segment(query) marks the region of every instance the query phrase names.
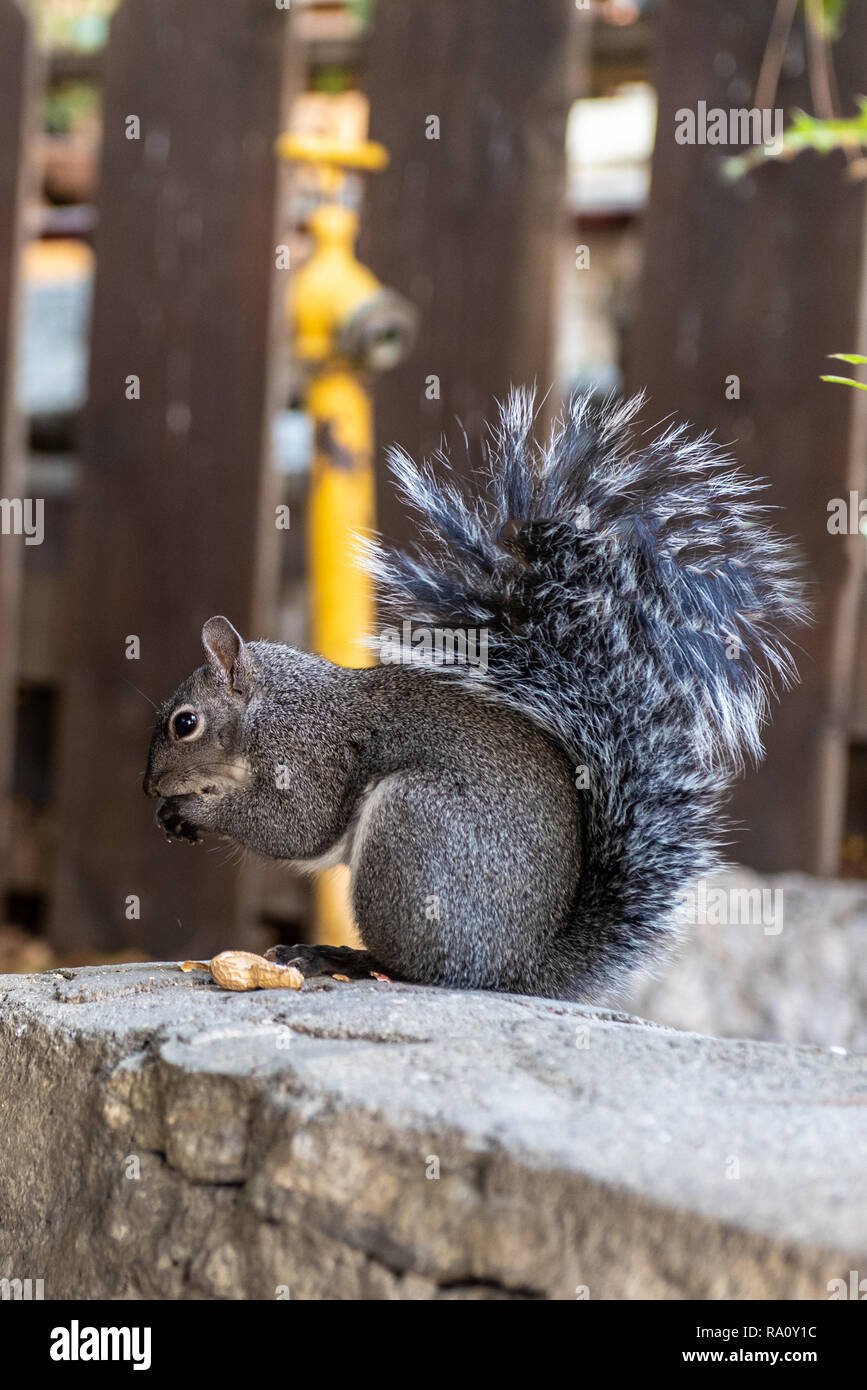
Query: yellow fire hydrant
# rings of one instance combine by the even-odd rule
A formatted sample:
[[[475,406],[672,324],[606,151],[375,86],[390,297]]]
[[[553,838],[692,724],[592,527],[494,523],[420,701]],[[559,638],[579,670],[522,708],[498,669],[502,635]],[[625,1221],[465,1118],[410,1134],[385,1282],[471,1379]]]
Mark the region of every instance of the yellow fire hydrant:
[[[402,361],[413,343],[417,318],[413,305],[386,287],[355,256],[359,216],[339,200],[348,171],[379,171],[389,162],[385,147],[370,141],[349,144],[317,136],[284,134],[276,144],[280,157],[316,166],[323,199],[308,223],[315,247],[310,258],[292,278],[286,301],[295,358],[308,372],[306,407],[314,425],[314,452],[308,508],[308,567],[311,607],[312,648],[338,665],[350,666],[372,665],[372,655],[363,642],[372,632],[375,615],[374,587],[355,559],[356,538],[372,533],[375,522],[372,403],[366,379],[369,372],[386,370]],[[338,944],[354,944],[356,937],[348,890],[348,870],[341,868],[322,873],[316,885],[316,938]]]

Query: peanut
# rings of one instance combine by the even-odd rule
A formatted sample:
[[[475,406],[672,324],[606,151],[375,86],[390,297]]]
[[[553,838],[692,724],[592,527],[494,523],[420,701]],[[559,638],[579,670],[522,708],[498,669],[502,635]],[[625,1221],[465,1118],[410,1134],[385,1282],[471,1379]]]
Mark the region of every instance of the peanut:
[[[209,967],[212,978],[223,988],[235,991],[244,991],[257,988],[279,988],[300,989],[305,978],[296,967],[277,964],[253,953],[229,949],[219,954],[211,960]]]

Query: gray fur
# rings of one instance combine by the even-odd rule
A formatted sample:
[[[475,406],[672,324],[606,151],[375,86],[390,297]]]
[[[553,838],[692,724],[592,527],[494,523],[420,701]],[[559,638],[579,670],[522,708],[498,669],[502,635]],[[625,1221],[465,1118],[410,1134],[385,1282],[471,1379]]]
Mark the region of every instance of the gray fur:
[[[398,617],[438,626],[489,629],[488,670],[394,666],[346,671],[300,651],[261,642],[245,645],[226,619],[210,619],[204,633],[207,660],[160,710],[144,787],[163,799],[157,816],[180,839],[215,831],[268,856],[303,863],[351,862],[355,916],[373,965],[406,980],[590,1000],[647,959],[672,931],[671,916],[682,888],[717,864],[723,794],[747,756],[758,758],[774,674],[785,682],[795,675],[778,627],[804,616],[788,548],[769,528],[756,483],[737,471],[706,435],[690,442],[682,426],[633,446],[628,427],[639,401],[600,410],[578,397],[544,448],[533,437],[533,398],[518,391],[509,398],[493,441],[490,488],[474,501],[396,452],[391,467],[430,535],[430,549],[411,557],[369,547],[368,561]],[[191,743],[172,740],[170,716],[183,705],[200,710],[205,729]],[[587,768],[588,786],[574,785],[578,768]]]

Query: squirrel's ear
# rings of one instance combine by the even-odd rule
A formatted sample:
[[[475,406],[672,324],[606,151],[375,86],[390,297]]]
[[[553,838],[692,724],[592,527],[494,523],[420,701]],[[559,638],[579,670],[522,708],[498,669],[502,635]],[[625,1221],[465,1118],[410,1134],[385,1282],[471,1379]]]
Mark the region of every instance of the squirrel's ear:
[[[248,686],[248,654],[244,641],[229,620],[222,616],[214,616],[205,623],[202,630],[202,641],[208,667],[217,679],[229,682],[235,691],[243,694]]]

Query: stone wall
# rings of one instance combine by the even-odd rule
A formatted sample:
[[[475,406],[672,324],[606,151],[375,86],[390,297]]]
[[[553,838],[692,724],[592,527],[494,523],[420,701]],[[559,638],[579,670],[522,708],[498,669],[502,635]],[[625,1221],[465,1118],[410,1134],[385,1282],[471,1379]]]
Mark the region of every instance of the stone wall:
[[[302,992],[222,993],[201,973],[186,976],[173,964],[151,963],[0,977],[0,1277],[45,1279],[45,1298],[381,1299],[828,1298],[828,1281],[867,1269],[867,1209],[862,1191],[867,1155],[867,1060],[839,1052],[700,1037],[606,1011],[543,1000],[431,990],[386,983],[309,982]]]
[[[686,928],[680,950],[651,976],[637,979],[618,1005],[642,1016],[680,1028],[716,1035],[828,1047],[836,1045],[867,1054],[867,882],[833,881],[793,873],[763,878],[741,868],[708,881],[703,898],[696,898],[700,921]]]

